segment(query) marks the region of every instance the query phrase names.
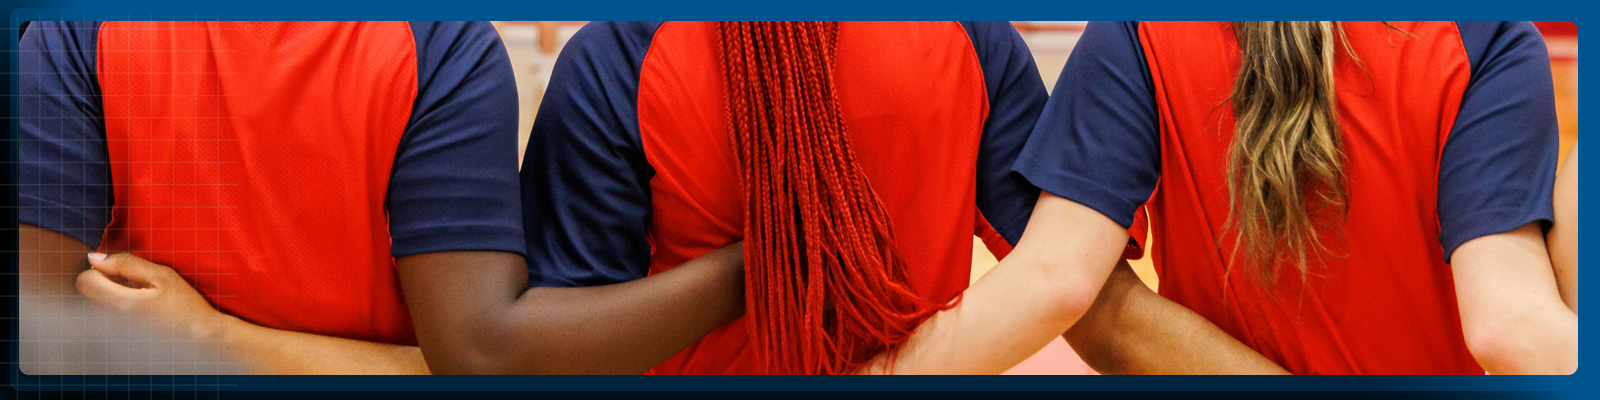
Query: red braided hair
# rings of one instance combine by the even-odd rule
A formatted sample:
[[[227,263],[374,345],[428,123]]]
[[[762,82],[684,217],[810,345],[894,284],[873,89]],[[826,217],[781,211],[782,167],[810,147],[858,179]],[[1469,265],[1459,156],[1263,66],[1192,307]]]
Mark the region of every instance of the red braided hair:
[[[927,300],[914,293],[905,280],[906,266],[896,248],[887,212],[856,159],[838,101],[833,80],[837,22],[720,22],[719,27],[727,94],[727,124],[740,167],[745,201],[746,313],[751,323],[751,343],[759,366],[771,374],[848,374],[881,352],[895,350],[923,320],[951,305]]]

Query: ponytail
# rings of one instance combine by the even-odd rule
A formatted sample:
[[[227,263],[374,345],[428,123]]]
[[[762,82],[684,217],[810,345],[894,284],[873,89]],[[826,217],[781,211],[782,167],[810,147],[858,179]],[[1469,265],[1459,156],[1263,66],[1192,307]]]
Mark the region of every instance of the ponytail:
[[[834,65],[837,22],[719,22],[718,26],[727,96],[727,125],[741,173],[745,204],[746,316],[750,318],[751,343],[758,365],[771,374],[849,374],[876,355],[896,349],[924,319],[950,306],[921,298],[906,284],[906,265],[897,251],[887,211],[857,162],[835,92]]]
[[[1270,21],[1266,22],[1233,22],[1233,28],[1242,53],[1239,71],[1229,100],[1237,123],[1228,163],[1229,223],[1239,234],[1234,248],[1235,260],[1241,255],[1248,270],[1269,286],[1273,284],[1278,263],[1293,263],[1305,278],[1308,254],[1319,254],[1325,251],[1314,216],[1327,207],[1339,210],[1341,218],[1347,212],[1349,195],[1345,183],[1343,145],[1338,124],[1334,78],[1335,40],[1348,45],[1334,21]]]

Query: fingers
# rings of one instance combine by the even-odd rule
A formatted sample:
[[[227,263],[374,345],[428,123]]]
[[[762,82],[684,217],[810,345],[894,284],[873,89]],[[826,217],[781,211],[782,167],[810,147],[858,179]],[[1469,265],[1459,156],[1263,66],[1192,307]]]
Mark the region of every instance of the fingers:
[[[107,254],[101,253],[89,253],[88,258],[92,269],[107,275],[113,275],[127,281],[128,286],[139,287],[156,287],[169,282],[177,275],[168,267],[153,263],[128,253]]]
[[[120,310],[127,310],[143,289],[133,288],[117,283],[98,270],[91,269],[80,273],[76,281],[77,290],[96,304]]]

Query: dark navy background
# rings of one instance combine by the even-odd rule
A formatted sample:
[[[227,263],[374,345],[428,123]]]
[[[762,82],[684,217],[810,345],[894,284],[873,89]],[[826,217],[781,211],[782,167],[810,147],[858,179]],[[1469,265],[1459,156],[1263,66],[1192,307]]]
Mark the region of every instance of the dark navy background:
[[[1572,1],[1350,1],[1320,2],[1263,1],[953,1],[947,0],[891,1],[840,0],[740,1],[615,1],[603,0],[437,1],[403,0],[344,2],[294,0],[241,3],[222,1],[166,1],[132,5],[117,0],[6,1],[8,72],[4,80],[9,131],[3,168],[9,180],[4,186],[4,236],[0,238],[8,254],[16,255],[16,164],[17,112],[16,97],[18,25],[29,20],[676,20],[778,19],[911,20],[1248,20],[1265,19],[1378,20],[1572,20],[1584,31],[1596,12],[1595,4]],[[1399,394],[1411,398],[1499,399],[1504,398],[1596,398],[1595,384],[1586,368],[1596,351],[1580,345],[1580,369],[1572,376],[1348,376],[1238,377],[1142,376],[822,377],[613,376],[378,376],[27,376],[16,367],[16,274],[0,274],[6,325],[7,383],[14,390],[0,390],[0,398],[78,398],[140,399],[303,396],[296,394],[246,392],[290,390],[323,391],[358,390],[397,391],[468,390],[508,391],[523,390],[1037,390],[1276,391],[1326,390],[1391,391],[1464,391],[1468,392]],[[1599,331],[1580,321],[1580,342],[1594,344]],[[1396,397],[1394,393],[1339,393],[1340,398]],[[1263,397],[1302,398],[1307,393],[1255,393]],[[1584,197],[1594,175],[1580,166]],[[1589,119],[1592,111],[1580,106],[1580,119]],[[73,394],[37,393],[43,390],[67,390]],[[129,395],[98,391],[133,391]],[[1592,239],[1579,239],[1586,249]],[[1100,393],[1097,397],[1128,396]],[[1580,62],[1580,75],[1589,74]],[[324,393],[320,397],[348,396]]]

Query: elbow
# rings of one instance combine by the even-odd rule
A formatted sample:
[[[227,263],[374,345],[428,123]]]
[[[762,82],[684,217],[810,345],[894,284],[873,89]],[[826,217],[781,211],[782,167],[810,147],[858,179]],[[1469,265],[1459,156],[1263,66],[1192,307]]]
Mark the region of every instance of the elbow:
[[[427,365],[434,374],[455,375],[510,375],[643,373],[643,371],[622,372],[600,369],[591,363],[607,358],[601,354],[608,349],[598,348],[587,339],[602,334],[561,322],[559,318],[519,318],[509,317],[503,320],[482,320],[461,331],[461,335],[439,350],[424,347]],[[530,321],[540,322],[530,325]]]
[[[519,369],[517,352],[511,349],[506,345],[517,342],[504,340],[504,325],[493,318],[480,318],[450,331],[430,337],[423,337],[422,348],[425,363],[432,374],[447,375],[495,375],[528,373]]]
[[[1463,321],[1463,331],[1465,342],[1470,353],[1484,369],[1492,372],[1505,371],[1504,367],[1516,358],[1513,354],[1517,353],[1515,343],[1508,338],[1508,334],[1495,324],[1483,321],[1473,322]]]
[[[1052,290],[1049,298],[1051,303],[1049,314],[1052,320],[1063,321],[1063,332],[1081,318],[1088,310],[1092,304],[1098,292],[1099,286],[1085,283],[1074,283],[1060,286]]]
[[[1524,374],[1573,374],[1577,367],[1576,348],[1567,344],[1575,344],[1576,332],[1571,332],[1572,340],[1566,340],[1566,332],[1556,332],[1538,324],[1531,324],[1526,321],[1463,321],[1463,333],[1468,350],[1481,367],[1492,374],[1501,375]]]
[[[1044,284],[1044,297],[1047,319],[1061,324],[1060,329],[1064,332],[1086,314],[1096,299],[1105,280],[1104,277],[1094,277],[1089,274],[1069,270],[1046,275],[1050,276]],[[1055,270],[1062,271],[1061,267]]]
[[[1075,324],[1063,337],[1079,358],[1096,372],[1103,375],[1123,375],[1138,374],[1132,367],[1130,360],[1125,359],[1125,353],[1118,350],[1124,347],[1115,341],[1122,336],[1114,332],[1115,327],[1096,324]]]
[[[511,374],[505,361],[501,355],[481,345],[450,346],[446,349],[424,348],[424,358],[431,374],[446,375],[490,375]]]

